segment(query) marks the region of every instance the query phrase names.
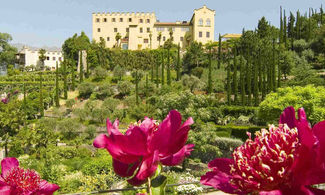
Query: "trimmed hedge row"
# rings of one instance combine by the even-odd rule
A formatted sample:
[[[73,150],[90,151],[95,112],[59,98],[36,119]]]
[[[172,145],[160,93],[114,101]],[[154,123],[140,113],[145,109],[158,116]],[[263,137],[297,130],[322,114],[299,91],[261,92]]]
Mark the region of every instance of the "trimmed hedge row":
[[[244,141],[248,138],[247,133],[248,132],[250,132],[253,139],[255,136],[255,132],[260,130],[267,127],[261,126],[243,126],[225,125],[227,126],[220,125],[216,125],[216,133],[222,135],[229,135],[232,137],[238,138]],[[221,136],[224,137],[228,137],[226,136]]]
[[[248,115],[257,113],[258,107],[239,106],[221,106],[220,108],[222,111],[224,115],[230,115],[236,117],[240,117],[238,116],[243,115],[247,116]]]

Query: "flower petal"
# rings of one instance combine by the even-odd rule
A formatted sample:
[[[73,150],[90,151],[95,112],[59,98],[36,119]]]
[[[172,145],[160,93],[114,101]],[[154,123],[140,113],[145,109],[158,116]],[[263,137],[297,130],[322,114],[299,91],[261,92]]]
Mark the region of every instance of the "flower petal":
[[[103,134],[99,134],[101,135],[98,135],[95,139],[93,143],[93,146],[97,148],[106,148],[108,145],[108,139],[107,135]]]
[[[312,130],[315,135],[317,138],[319,142],[320,148],[320,157],[321,163],[325,163],[325,121],[324,121],[317,123],[313,128]]]
[[[176,153],[160,159],[160,160],[163,165],[170,166],[174,166],[180,164],[185,158],[186,157],[190,155],[191,151],[193,151],[194,144],[190,144],[186,145],[180,150]]]
[[[115,120],[113,124],[111,122],[107,117],[106,123],[107,131],[109,136],[111,136],[111,134],[116,135],[121,135],[123,134],[119,131],[118,126],[119,128],[119,120]]]
[[[1,162],[1,176],[4,177],[5,177],[8,172],[8,170],[9,172],[12,168],[20,166],[19,165],[19,163],[17,159],[13,157],[6,157],[8,158],[4,158]]]
[[[120,176],[123,177],[132,177],[130,176],[134,175],[135,170],[137,169],[140,163],[140,161],[134,163],[128,164],[121,162],[115,159],[113,159],[113,164],[114,172]]]
[[[42,180],[40,184],[40,188],[38,192],[40,194],[48,195],[52,195],[55,191],[59,190],[60,188],[58,185],[49,183],[45,180]]]
[[[282,195],[284,194],[280,191],[282,190],[274,190],[270,191],[263,191],[259,192],[259,195]]]
[[[290,129],[291,127],[291,129],[297,126],[296,125],[295,109],[291,106],[286,108],[285,109],[283,112],[280,116],[279,124],[287,124]]]
[[[208,163],[208,167],[209,169],[218,170],[222,172],[224,172],[228,174],[230,174],[230,169],[231,169],[230,165],[234,163],[233,159],[223,158],[217,158],[213,160]]]
[[[216,189],[218,189],[224,192],[234,194],[239,194],[238,189],[230,184],[231,176],[225,173],[218,171],[210,171],[212,172],[207,172],[205,175],[201,176],[201,181],[200,179],[201,184],[214,187]]]
[[[0,186],[0,194],[3,195],[10,195],[12,191],[11,186],[5,185],[4,186]]]

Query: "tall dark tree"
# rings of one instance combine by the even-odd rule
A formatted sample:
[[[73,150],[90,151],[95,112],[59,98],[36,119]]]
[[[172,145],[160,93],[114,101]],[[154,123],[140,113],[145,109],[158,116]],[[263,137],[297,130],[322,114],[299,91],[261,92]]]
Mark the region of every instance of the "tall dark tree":
[[[234,56],[233,61],[234,65],[233,78],[233,85],[234,101],[235,105],[238,104],[238,88],[237,73],[237,68],[238,70],[237,63],[237,48],[235,44],[234,51]]]
[[[278,67],[277,68],[278,72],[277,87],[280,88],[281,86],[281,70],[280,55],[280,51],[281,53],[280,49],[280,45],[279,44],[278,56],[277,54],[278,63]]]
[[[40,69],[43,71],[45,67],[45,61],[47,57],[46,54],[46,50],[44,49],[40,49],[39,52],[39,57],[40,65]]]
[[[272,76],[271,74],[272,78],[271,76],[272,80],[272,88],[275,93],[276,89],[276,51],[275,44],[275,40],[273,37],[272,48]]]
[[[244,58],[241,57],[240,60],[240,76],[241,92],[241,103],[244,107],[246,104],[246,98],[245,83],[246,83],[245,80],[245,69],[244,71],[245,65]]]
[[[181,67],[180,62],[180,44],[178,44],[177,51],[177,65],[176,66],[177,70],[176,68],[177,74],[177,81],[179,81],[181,76],[181,72],[180,69],[181,69],[180,65]]]
[[[73,60],[70,62],[72,62],[71,69],[71,90],[74,91],[76,86],[75,75],[75,68]]]
[[[139,88],[138,90],[139,79],[138,70],[136,70],[135,73],[135,91],[136,101],[136,105],[139,105]]]
[[[320,23],[322,26],[323,22],[323,9],[321,4],[320,13]]]
[[[283,32],[283,41],[285,45],[285,48],[287,48],[287,19],[286,14],[284,9],[284,17]]]
[[[67,62],[65,61],[61,63],[63,70],[63,82],[64,80],[63,84],[64,98],[65,99],[69,98],[68,97],[68,90],[67,75]]]
[[[280,6],[280,25],[279,38],[279,42],[282,43],[283,41],[283,23],[282,10],[282,6]]]
[[[39,74],[39,81],[40,79],[39,86],[39,108],[41,117],[45,116],[44,115],[44,110],[43,95],[43,84],[42,71],[40,71]]]
[[[251,63],[251,55],[250,57],[251,48],[248,48],[247,59],[246,72],[246,76],[247,82],[246,80],[247,88],[247,105],[250,106],[251,106],[252,92],[252,77],[251,68],[252,70]]]
[[[231,67],[230,60],[227,60],[227,101],[228,105],[231,105],[231,93],[232,95],[231,91],[232,93],[231,86]]]
[[[253,88],[254,102],[254,106],[258,106],[259,102],[259,93],[258,78],[259,66],[258,66],[259,64],[257,59],[256,61],[256,57],[258,57],[257,55],[255,58],[254,56],[253,65],[254,69]]]
[[[161,68],[161,81],[162,87],[165,83],[165,77],[164,72],[165,72],[164,68],[165,70],[164,54],[164,50],[162,50],[161,57],[161,65],[162,63]]]
[[[157,54],[156,65],[156,86],[158,89],[159,85],[159,64],[161,60],[159,60],[160,55],[159,51]]]
[[[79,69],[80,67],[79,72],[79,83],[83,82],[83,78],[84,74],[83,70],[84,72],[83,68],[84,70],[83,65],[83,53],[84,52],[80,51],[79,59],[80,59],[79,63],[80,63]]]
[[[288,36],[290,39],[291,46],[291,50],[293,50],[293,44],[295,36],[295,32],[294,28],[295,18],[292,12],[290,12],[290,14],[288,26]]]
[[[221,56],[222,42],[220,33],[219,33],[218,48],[218,69],[220,69],[221,65],[222,56]]]
[[[56,77],[55,81],[56,85],[55,90],[55,106],[58,107],[60,106],[59,99],[59,73],[58,62],[56,62],[56,75],[55,79]]]

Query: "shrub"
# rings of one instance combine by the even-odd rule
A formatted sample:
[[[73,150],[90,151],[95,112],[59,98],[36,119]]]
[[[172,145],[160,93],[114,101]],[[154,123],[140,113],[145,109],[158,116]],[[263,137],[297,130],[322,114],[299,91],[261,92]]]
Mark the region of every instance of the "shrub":
[[[222,156],[222,157],[231,158],[231,156],[234,150],[235,149],[243,144],[243,141],[239,139],[228,138],[224,137],[216,137],[215,141],[215,145],[220,149],[223,155]]]
[[[67,108],[71,109],[76,103],[75,99],[70,99],[66,100],[66,103],[65,104]]]
[[[61,132],[65,139],[69,140],[73,139],[78,136],[78,132],[76,132],[80,129],[81,125],[76,120],[71,118],[66,118],[68,119],[63,119],[63,120],[58,122],[58,127],[57,127],[60,132]]]
[[[92,125],[91,125],[87,127],[85,131],[86,136],[86,140],[87,139],[91,140],[95,138],[95,134],[97,130],[96,126]]]
[[[93,80],[96,81],[100,81],[104,79],[107,75],[107,70],[99,66],[98,66],[94,69],[93,74]]]
[[[223,115],[230,115],[236,117],[238,117],[242,115],[248,116],[246,115],[256,114],[258,109],[258,107],[239,106],[223,106],[219,108],[223,111]]]
[[[94,95],[95,93],[96,99],[104,100],[104,99],[113,95],[114,95],[114,90],[110,84],[105,84],[107,83],[103,84],[97,87],[97,90],[96,88]]]
[[[131,92],[133,85],[131,82],[127,81],[119,81],[117,85],[117,88],[119,92],[122,96],[129,95]]]
[[[95,87],[96,86],[92,83],[88,82],[83,82],[85,83],[81,83],[78,87],[79,93],[79,97],[82,98],[89,98],[91,94],[92,94]]]
[[[258,115],[259,119],[271,123],[277,123],[280,115],[285,108],[289,106],[293,106],[296,109],[303,107],[305,110],[309,121],[313,124],[317,122],[325,119],[325,87],[314,87],[313,85],[309,85],[305,87],[293,87],[279,88],[277,92],[269,94],[265,99],[260,105],[258,111]]]

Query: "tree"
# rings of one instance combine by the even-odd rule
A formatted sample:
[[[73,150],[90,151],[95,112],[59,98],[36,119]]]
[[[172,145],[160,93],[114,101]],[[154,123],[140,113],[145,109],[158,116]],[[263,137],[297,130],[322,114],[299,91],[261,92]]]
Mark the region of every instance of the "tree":
[[[117,80],[122,80],[122,78],[125,74],[125,69],[118,65],[114,67],[113,72],[114,77],[116,77],[119,79]],[[104,71],[106,70],[101,70]]]
[[[64,84],[63,88],[64,92],[64,99],[67,99],[68,97],[68,91],[67,76],[67,64],[66,60],[61,63],[61,64],[63,67],[63,79],[64,83],[62,84]]]
[[[192,69],[196,67],[203,66],[204,64],[205,58],[204,54],[203,47],[202,43],[199,43],[195,41],[191,43],[189,47],[186,48],[186,53],[184,56],[183,60],[183,64],[184,68],[188,74],[190,74],[192,73]]]
[[[231,71],[230,60],[227,60],[228,64],[227,62],[227,102],[229,106],[231,103],[231,93],[232,95],[231,90],[232,92],[231,87]]]
[[[152,49],[152,32],[150,30],[149,37],[150,45],[150,49]]]
[[[257,33],[259,37],[259,38],[263,39],[269,37],[270,35],[270,27],[267,21],[266,22],[266,18],[264,16],[259,20],[258,25]]]
[[[159,49],[161,45],[161,43],[162,33],[160,32],[159,31],[157,38],[159,42]]]
[[[84,72],[83,63],[83,52],[81,51],[79,51],[79,57],[80,61],[79,62],[80,64],[79,69],[80,67],[79,72],[79,83],[82,83],[83,81]]]
[[[181,76],[180,68],[181,70],[180,63],[180,59],[181,61],[180,56],[180,44],[178,44],[177,51],[177,63],[176,67],[177,73],[177,79],[175,80],[179,81]]]
[[[163,86],[165,82],[165,78],[164,73],[165,72],[164,67],[165,66],[164,61],[164,50],[162,50],[161,55],[161,65],[162,63],[161,70],[161,82],[162,86]]]
[[[115,36],[116,43],[116,47],[119,47],[120,43],[119,45],[119,40],[120,40],[122,36],[121,35],[118,31]]]
[[[221,65],[221,59],[222,61],[221,56],[221,51],[222,47],[221,36],[219,32],[218,50],[218,69],[220,69]]]
[[[1,33],[0,31],[0,66],[4,66],[8,67],[8,65],[13,65],[15,62],[16,58],[15,57],[16,52],[17,54],[17,49],[9,44],[10,41],[12,41],[12,39],[11,35],[6,33]]]
[[[233,61],[234,65],[233,80],[233,87],[234,99],[234,103],[237,104],[238,104],[238,88],[237,73],[237,68],[238,70],[237,63],[237,48],[235,45],[234,52],[234,56]]]
[[[56,81],[55,94],[55,103],[56,107],[60,107],[59,98],[59,73],[58,62],[56,62],[56,76],[55,83]]]
[[[45,62],[45,61],[47,57],[45,56],[46,52],[46,50],[44,49],[40,49],[39,52],[39,60],[41,64],[41,65],[40,69],[43,70],[44,70]]]
[[[246,95],[245,86],[246,80],[244,74],[245,76],[245,72],[244,70],[246,63],[245,59],[244,59],[241,55],[239,59],[240,67],[240,76],[241,92],[241,102],[244,107],[246,104]]]
[[[42,76],[42,72],[39,72],[39,81],[40,79],[39,86],[39,108],[41,117],[45,116],[44,115],[44,110],[43,95],[43,87],[42,80],[43,80]]]
[[[216,45],[211,42],[210,42],[206,44],[206,48],[208,51],[208,57],[209,61],[208,66],[208,92],[209,94],[212,93],[212,48]]]

